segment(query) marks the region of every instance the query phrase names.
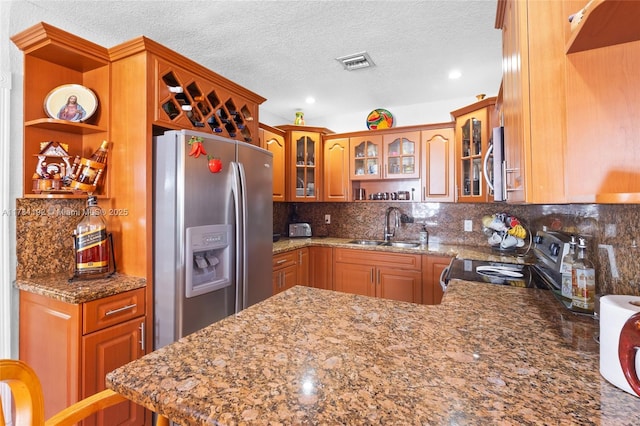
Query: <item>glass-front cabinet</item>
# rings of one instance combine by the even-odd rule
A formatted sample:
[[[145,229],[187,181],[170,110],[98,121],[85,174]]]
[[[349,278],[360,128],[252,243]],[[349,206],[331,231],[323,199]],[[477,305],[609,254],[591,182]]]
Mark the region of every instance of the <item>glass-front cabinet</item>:
[[[416,178],[420,178],[420,131],[397,134],[387,134],[383,136],[383,144],[384,166],[383,177],[387,179],[400,178],[398,179]]]
[[[492,194],[491,188],[486,182],[484,170],[485,160],[490,147],[491,111],[495,104],[495,98],[490,98],[451,113],[456,119],[456,132],[457,184],[457,202],[484,202],[489,201]],[[493,169],[490,158],[486,158],[486,166],[491,174]]]
[[[291,176],[295,176],[295,198],[317,198],[316,187],[318,169],[316,166],[318,158],[318,150],[320,146],[320,135],[306,132],[292,132],[292,146],[293,158],[295,158],[295,173]]]
[[[352,137],[349,142],[351,154],[350,156],[352,165],[351,170],[351,179],[356,180],[380,179],[382,170],[382,135],[372,135],[361,137]]]

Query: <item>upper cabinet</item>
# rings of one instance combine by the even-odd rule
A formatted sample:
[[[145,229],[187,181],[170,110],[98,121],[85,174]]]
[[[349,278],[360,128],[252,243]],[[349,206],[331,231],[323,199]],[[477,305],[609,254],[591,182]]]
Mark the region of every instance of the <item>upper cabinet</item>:
[[[157,101],[154,119],[160,124],[172,127],[176,126],[183,129],[190,129],[212,133],[250,143],[257,144],[257,112],[257,104],[240,95],[230,93],[225,87],[213,80],[199,76],[171,63],[158,58],[156,63],[157,71]]]
[[[451,202],[455,201],[455,169],[454,164],[455,152],[454,123],[449,123],[436,126],[431,129],[421,131],[422,155],[422,201],[429,202]]]
[[[259,146],[259,131],[258,108],[265,99],[254,93],[181,55],[145,37],[139,37],[109,49],[110,56],[114,64],[125,64],[131,68],[127,70],[117,66],[128,78],[114,80],[114,85],[118,91],[125,90],[136,81],[144,81],[148,86],[141,88],[148,96],[144,109],[149,115],[152,124],[163,129],[186,129],[215,134],[253,144]],[[140,92],[129,91],[128,97],[141,96]]]
[[[383,139],[383,160],[384,164],[383,177],[386,179],[408,179],[420,177],[420,131],[407,131],[409,132],[384,134]]]
[[[382,135],[378,134],[370,134],[363,136],[351,137],[349,141],[350,149],[350,163],[351,169],[350,176],[352,180],[357,180],[380,179],[382,172],[382,151]]]
[[[587,0],[567,2],[564,13],[568,15],[587,5],[583,18],[574,27],[566,21],[562,24],[566,33],[568,46],[566,58],[567,80],[566,94],[567,122],[566,171],[567,201],[585,203],[640,203],[640,128],[638,118],[640,114],[640,85],[637,80],[640,67],[640,3],[636,1],[595,0],[587,4]]]
[[[260,123],[260,146],[273,154],[273,162],[272,166],[273,174],[273,202],[282,202],[286,200],[286,157],[285,134],[282,130]]]
[[[451,112],[451,114],[455,119],[456,161],[457,175],[457,202],[487,202],[491,193],[489,186],[484,178],[483,169],[485,157],[488,153],[493,125],[495,121],[495,107],[496,97],[485,99],[461,109]]]
[[[10,38],[24,54],[24,94],[23,189],[25,197],[57,198],[62,197],[86,197],[86,193],[75,192],[64,184],[69,183],[75,156],[89,158],[104,140],[110,141],[109,125],[110,101],[110,63],[107,49],[77,37],[45,23],[40,23]],[[72,121],[50,117],[63,108],[70,96],[77,96],[79,105],[89,106],[85,102],[97,102],[96,110],[89,118],[82,121]],[[101,196],[109,196],[108,174],[101,181],[94,194]],[[86,97],[83,87],[89,89],[97,98]],[[50,93],[48,113],[43,106]],[[56,149],[49,152],[47,148],[52,141]],[[53,96],[54,89],[59,89],[56,93],[63,97]]]
[[[579,10],[574,10],[575,14],[571,24],[572,33],[567,44],[567,53],[573,53],[640,40],[640,27],[638,23],[640,19],[640,8],[637,1],[623,0],[591,0]]]
[[[496,22],[496,28],[502,29],[503,49],[502,123],[504,127],[504,141],[507,203],[562,203],[567,201],[565,193],[565,153],[567,124],[565,42],[565,29],[568,24],[562,1],[533,1],[499,0]]]
[[[350,201],[349,178],[349,138],[333,138],[324,140],[323,165],[323,182],[322,197],[323,201],[343,202]]]
[[[329,129],[307,126],[281,125],[277,127],[285,132],[285,142],[287,149],[287,156],[289,163],[287,167],[288,173],[288,187],[287,200],[292,202],[305,201],[322,201],[321,195],[323,190],[322,185],[322,173],[323,135],[332,133]]]

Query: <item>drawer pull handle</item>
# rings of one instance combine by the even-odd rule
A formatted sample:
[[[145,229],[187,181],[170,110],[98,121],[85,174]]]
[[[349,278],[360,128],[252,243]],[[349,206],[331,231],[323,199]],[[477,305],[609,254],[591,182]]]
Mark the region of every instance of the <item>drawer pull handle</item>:
[[[277,264],[281,264],[286,262],[289,260],[285,259],[281,259],[283,260],[279,260],[278,259]]]
[[[137,307],[137,304],[134,303],[134,304],[127,305],[117,309],[110,310],[105,313],[105,316],[113,315],[114,314]]]

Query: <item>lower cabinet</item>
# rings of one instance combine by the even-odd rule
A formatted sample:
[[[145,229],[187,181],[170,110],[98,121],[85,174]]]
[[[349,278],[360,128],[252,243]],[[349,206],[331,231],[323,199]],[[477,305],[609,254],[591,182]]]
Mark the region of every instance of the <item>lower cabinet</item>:
[[[308,286],[310,285],[310,248],[305,247],[297,250],[298,262],[297,279],[296,284]]]
[[[273,272],[272,279],[273,295],[286,290],[294,286],[298,283],[298,250],[291,251],[279,254],[273,256]]]
[[[332,290],[374,297],[425,304],[439,304],[443,296],[443,292],[440,282],[441,275],[452,259],[446,256],[440,256],[373,251],[334,247],[312,246],[273,255],[273,295],[297,285],[304,285],[316,288]]]
[[[422,303],[422,268],[421,255],[417,255],[394,253],[385,253],[361,250],[334,248],[334,284],[335,290],[368,296],[418,303]]]
[[[442,273],[449,265],[451,261],[451,257],[424,255],[422,261],[423,280],[422,295],[422,304],[440,304],[443,296],[443,290],[440,281]]]
[[[19,357],[33,368],[41,381],[45,403],[45,418],[49,417],[72,404],[105,389],[105,375],[110,371],[144,355],[144,343],[145,306],[144,289],[138,289],[80,304],[71,304],[40,295],[24,291],[20,291],[20,332]],[[142,407],[130,402],[124,402],[84,420],[83,425],[142,425],[148,423],[151,416]]]
[[[309,248],[309,286],[316,288],[332,290],[334,289],[333,275],[333,247],[328,247],[313,246]]]

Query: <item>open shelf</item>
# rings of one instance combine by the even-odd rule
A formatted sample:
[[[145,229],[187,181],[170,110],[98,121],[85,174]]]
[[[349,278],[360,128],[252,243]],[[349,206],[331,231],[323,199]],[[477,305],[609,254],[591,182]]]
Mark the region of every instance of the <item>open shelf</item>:
[[[568,42],[566,51],[568,54],[640,40],[640,6],[637,1],[621,0],[593,0],[587,7],[583,17],[574,30]]]
[[[78,122],[72,122],[65,120],[46,118],[41,118],[25,122],[25,127],[32,127],[49,130],[79,134],[88,134],[105,132],[108,130],[104,127]]]

